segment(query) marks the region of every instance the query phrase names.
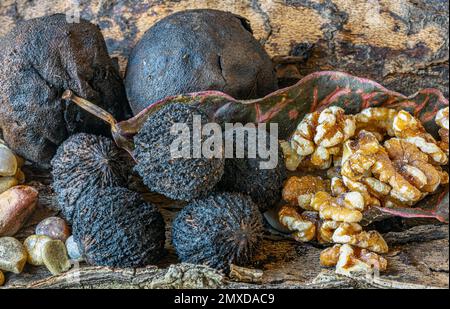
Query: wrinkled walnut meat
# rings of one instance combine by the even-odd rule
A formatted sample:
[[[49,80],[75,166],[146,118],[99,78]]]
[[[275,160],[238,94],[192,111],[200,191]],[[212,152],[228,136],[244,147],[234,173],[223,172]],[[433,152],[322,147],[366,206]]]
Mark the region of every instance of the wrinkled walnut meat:
[[[393,138],[385,142],[384,146],[397,171],[414,186],[425,194],[434,192],[440,184],[446,183],[448,177],[445,172],[443,172],[428,162],[428,156],[419,150],[415,145],[404,140]]]
[[[283,206],[279,212],[279,219],[280,223],[288,229],[293,232],[292,236],[293,236],[295,240],[302,242],[307,242],[313,240],[315,236],[316,230],[315,224],[311,221],[305,218],[297,212],[297,209],[291,206],[287,205]]]
[[[370,273],[375,270],[380,271],[385,271],[387,268],[387,260],[377,254],[364,249],[356,248],[346,244],[342,245],[338,244],[323,251],[320,256],[321,265],[328,267],[336,266],[336,272],[340,274],[347,275],[353,273]]]
[[[309,176],[298,177],[293,176],[285,184],[283,191],[283,199],[290,204],[284,206],[279,210],[278,217],[281,224],[292,232],[291,236],[298,242],[308,242],[314,240],[322,244],[335,243],[340,244],[324,251],[321,256],[321,265],[328,266],[342,265],[337,267],[337,271],[347,270],[348,272],[359,271],[371,271],[373,266],[380,270],[386,270],[387,262],[375,253],[387,253],[389,249],[387,244],[381,235],[376,231],[364,231],[359,223],[363,217],[362,213],[367,205],[363,194],[357,191],[349,191],[341,178],[335,177],[330,183],[319,177]],[[340,251],[340,248],[347,248],[343,255]],[[326,189],[321,192],[321,188]]]
[[[389,185],[391,189],[388,195],[400,202],[408,205],[412,205],[418,201],[423,197],[422,192],[409,182],[398,172],[385,149],[379,143],[374,134],[366,131],[361,131],[357,139],[347,142],[344,147],[342,175],[353,181],[360,182],[368,177],[374,177],[383,183]]]
[[[434,192],[440,184],[448,183],[448,174],[438,166],[430,163],[431,157],[414,144],[405,139],[393,138],[386,141],[383,147],[373,133],[366,131],[361,131],[358,135],[357,139],[346,142],[344,146],[341,172],[343,183],[351,190],[357,191],[364,195],[366,201],[370,198],[375,205],[377,199],[384,202],[389,201],[395,204],[412,206],[428,194]]]
[[[291,146],[299,156],[300,162],[308,156],[312,165],[319,169],[328,169],[334,161],[339,164],[343,143],[354,135],[356,126],[352,115],[345,115],[344,109],[334,106],[322,110],[322,112],[316,112],[306,115],[304,119],[299,124],[290,141]]]
[[[330,220],[342,222],[360,222],[362,219],[362,214],[361,212],[364,208],[364,201],[362,195],[358,192],[351,192],[345,193],[338,197],[334,197],[325,192],[322,191],[315,194],[309,205],[298,205],[307,210],[313,210],[318,212],[322,220]]]
[[[282,195],[283,199],[291,205],[309,205],[314,194],[321,191],[329,192],[330,186],[330,181],[317,176],[304,176],[302,177],[292,176],[285,183],[282,191]]]
[[[395,118],[393,123],[393,127],[396,137],[404,139],[418,147],[421,151],[427,154],[430,158],[432,163],[440,165],[444,165],[448,163],[448,158],[447,156],[438,145],[437,141],[430,135],[432,134],[427,133],[421,122],[406,111],[400,111]]]
[[[444,151],[448,158],[449,154],[449,106],[438,111],[435,118],[436,124],[440,127],[439,132],[440,138],[441,136],[441,141],[438,142],[439,147]]]
[[[393,125],[394,119],[397,114],[396,110],[388,108],[369,108],[362,110],[359,114],[355,115],[356,127],[356,134],[363,130],[368,131],[374,134],[380,142],[383,140],[386,135],[394,136]]]

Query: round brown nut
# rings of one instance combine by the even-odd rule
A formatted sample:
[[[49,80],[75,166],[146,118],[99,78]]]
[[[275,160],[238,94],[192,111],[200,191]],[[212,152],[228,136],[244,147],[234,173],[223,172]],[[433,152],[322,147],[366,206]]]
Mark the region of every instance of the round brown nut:
[[[56,217],[48,217],[39,223],[36,228],[36,235],[44,235],[49,237],[54,240],[62,240],[64,243],[71,234],[70,228],[67,224],[62,218]]]

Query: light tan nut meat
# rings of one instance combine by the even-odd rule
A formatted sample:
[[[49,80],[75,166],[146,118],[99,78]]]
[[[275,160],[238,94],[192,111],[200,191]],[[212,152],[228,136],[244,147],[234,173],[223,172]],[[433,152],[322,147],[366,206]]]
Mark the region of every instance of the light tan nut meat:
[[[438,142],[439,147],[443,150],[447,157],[449,156],[449,106],[438,111],[435,118],[436,124],[440,127],[439,132],[440,138],[441,136],[441,141]]]
[[[387,270],[387,261],[382,257],[374,253],[368,251],[364,249],[353,248],[349,245],[345,244],[340,247],[339,253],[339,257],[338,261],[336,265],[336,273],[344,275],[350,275],[354,273],[371,273],[376,270],[381,272]]]
[[[303,177],[291,176],[285,183],[283,188],[282,193],[283,200],[290,204],[294,206],[299,205],[302,207],[302,205],[309,205],[314,193],[321,191],[329,192],[330,188],[330,181],[317,176],[301,176]]]
[[[360,222],[363,216],[361,212],[357,210],[347,208],[343,205],[338,203],[343,201],[339,200],[326,192],[317,192],[311,201],[311,208],[319,212],[320,218],[324,220],[331,220],[341,222]]]
[[[334,197],[338,196],[344,193],[348,192],[348,190],[342,178],[338,177],[333,177],[331,180],[331,192]]]
[[[426,131],[419,120],[407,112],[405,111],[400,111],[397,115],[394,120],[393,126],[396,137],[403,139],[417,146],[421,151],[425,153],[437,164],[444,165],[448,163],[448,158],[447,156],[438,145],[436,140],[428,133]]]
[[[330,220],[319,220],[317,224],[317,238],[318,242],[323,244],[328,243],[332,243],[332,237],[334,233],[334,231],[343,223]]]
[[[348,244],[353,245],[357,247],[367,249],[374,252],[379,253],[387,253],[389,249],[384,239],[379,232],[375,231],[362,231],[362,227],[357,224],[352,224],[344,223],[337,228],[334,233],[332,238],[333,242],[343,244]]]
[[[278,214],[280,223],[288,229],[294,233],[292,235],[296,241],[305,242],[311,241],[315,237],[316,231],[316,227],[314,223],[306,219],[300,214],[298,213],[296,208],[286,205],[281,208]]]
[[[327,267],[335,267],[338,262],[340,253],[340,249],[342,245],[338,244],[337,244],[332,247],[330,247],[322,251],[320,255],[320,262],[322,266]]]
[[[368,186],[365,184],[361,182],[354,181],[350,179],[347,177],[343,176],[342,179],[345,185],[348,189],[348,190],[360,192],[363,195],[366,207],[381,206],[381,204],[380,200],[373,195],[370,191]],[[363,181],[369,178],[363,178],[362,181]]]
[[[299,165],[301,161],[301,159],[297,154],[291,147],[288,141],[280,141],[280,146],[284,156],[285,165],[287,170],[291,171],[295,171]]]
[[[342,149],[342,144],[354,135],[356,127],[355,122],[352,115],[345,115],[343,108],[332,106],[325,109],[321,112],[316,112],[306,115],[304,119],[299,124],[290,141],[291,147],[295,150],[302,160],[310,156],[310,163],[318,169],[328,169],[334,161],[339,166]]]
[[[343,176],[347,177],[351,180],[359,182],[364,178],[373,176],[380,181],[387,184],[391,187],[390,196],[408,205],[412,205],[421,199],[423,196],[422,192],[406,180],[402,175],[398,173],[386,150],[379,144],[376,138],[372,133],[365,131],[361,131],[358,136],[358,139],[351,142],[349,146],[353,152],[343,164],[341,171]]]
[[[367,108],[363,110],[359,113],[355,115],[356,126],[357,128],[357,133],[362,130],[369,131],[373,133],[377,138],[380,142],[386,134],[392,136],[394,135],[393,128],[393,123],[394,119],[398,112],[394,109],[378,107],[374,107],[372,108]]]
[[[393,138],[385,142],[384,146],[395,167],[397,172],[401,175],[417,188],[426,193],[431,193],[435,191],[442,182],[441,177],[446,178],[444,173],[442,173],[433,165],[428,162],[428,156],[413,144],[401,139]]]

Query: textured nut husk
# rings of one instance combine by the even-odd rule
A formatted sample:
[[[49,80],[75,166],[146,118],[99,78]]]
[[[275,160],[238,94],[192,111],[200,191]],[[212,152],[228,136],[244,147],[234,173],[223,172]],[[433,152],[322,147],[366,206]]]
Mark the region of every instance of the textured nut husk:
[[[41,251],[43,263],[52,274],[55,275],[65,272],[70,269],[71,265],[67,255],[67,251],[65,245],[62,241],[58,240],[51,240],[44,243]]]
[[[44,263],[42,257],[42,251],[43,245],[47,242],[53,240],[49,237],[44,235],[31,235],[24,241],[24,245],[27,251],[28,255],[28,257],[27,262],[32,265],[39,266],[44,265]]]
[[[14,238],[10,237],[0,237],[0,270],[12,272],[17,274],[21,273],[26,263],[27,259],[27,253],[25,248],[20,241]]]
[[[37,226],[35,231],[36,235],[44,235],[49,237],[54,240],[62,240],[64,243],[71,234],[70,229],[66,222],[62,218],[56,217],[50,217],[41,221]]]
[[[19,182],[16,178],[12,177],[8,176],[10,177],[0,177],[0,194],[17,185],[18,185]]]
[[[13,176],[16,174],[17,168],[17,162],[16,158],[14,154],[10,149],[5,146],[1,144],[0,145],[0,176]]]
[[[13,236],[23,225],[36,208],[39,194],[37,190],[29,186],[20,185],[11,188],[0,195],[0,236]]]

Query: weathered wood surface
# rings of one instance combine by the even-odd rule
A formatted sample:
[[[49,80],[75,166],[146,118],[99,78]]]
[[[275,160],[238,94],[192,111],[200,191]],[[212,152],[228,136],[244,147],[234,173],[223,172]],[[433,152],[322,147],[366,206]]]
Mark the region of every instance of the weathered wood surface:
[[[80,2],[81,16],[99,25],[106,39],[109,51],[114,56],[118,57],[122,72],[125,68],[127,57],[135,44],[150,26],[168,14],[181,10],[197,8],[213,8],[231,11],[249,19],[255,34],[271,56],[298,56],[294,60],[298,66],[301,76],[320,70],[342,70],[356,75],[373,79],[396,91],[409,95],[422,88],[435,87],[441,89],[448,97],[448,58],[449,54],[448,19],[448,0],[400,0],[392,1],[376,0],[372,1],[360,0],[172,0],[164,1],[112,0],[106,1],[92,0],[1,0],[0,5],[0,37],[6,33],[20,20],[66,11],[73,8],[72,2]]]
[[[214,8],[228,10],[244,16],[250,20],[256,36],[272,57],[287,56],[282,61],[295,63],[294,79],[319,70],[341,70],[378,81],[391,89],[410,94],[421,88],[434,87],[441,89],[448,97],[448,1],[421,0],[375,1],[355,0],[179,0],[168,1],[81,0],[81,16],[99,25],[106,39],[110,53],[118,59],[122,74],[125,70],[127,56],[148,27],[168,14],[185,9],[198,8]],[[28,266],[22,275],[7,274],[6,288],[19,287],[50,288],[180,288],[209,287],[232,288],[266,287],[283,288],[406,288],[449,287],[448,242],[448,226],[419,222],[403,222],[395,225],[396,232],[388,232],[385,236],[392,249],[387,258],[391,267],[379,278],[351,278],[336,276],[332,270],[323,269],[319,264],[320,247],[297,243],[287,237],[267,230],[263,249],[252,267],[263,271],[263,276],[256,282],[236,282],[205,267],[179,264],[169,240],[167,244],[167,256],[161,264],[143,269],[126,269],[122,270],[88,266],[83,264],[60,276],[52,277],[45,268]],[[0,38],[19,21],[68,10],[69,0],[1,0],[0,5]],[[33,232],[35,224],[42,219],[56,213],[52,210],[54,203],[48,176],[28,169],[27,176],[41,192],[40,208],[18,236],[22,239]],[[159,204],[168,224],[180,206],[154,195],[148,195],[149,199]]]

